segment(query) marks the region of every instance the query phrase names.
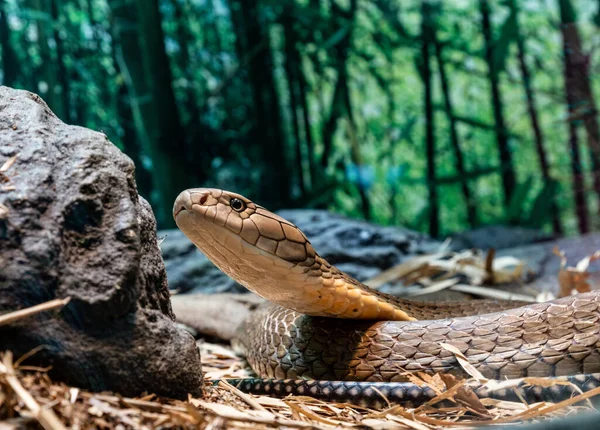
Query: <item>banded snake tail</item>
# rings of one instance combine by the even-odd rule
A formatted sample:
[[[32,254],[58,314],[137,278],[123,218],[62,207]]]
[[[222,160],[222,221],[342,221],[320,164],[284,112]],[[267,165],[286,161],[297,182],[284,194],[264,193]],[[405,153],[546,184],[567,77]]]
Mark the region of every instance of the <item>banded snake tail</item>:
[[[178,228],[221,270],[242,285],[273,303],[258,310],[242,325],[234,345],[242,352],[255,372],[262,378],[236,381],[237,386],[249,392],[273,394],[304,394],[334,401],[347,401],[369,405],[380,405],[383,401],[382,393],[388,401],[420,403],[431,397],[432,392],[407,381],[406,372],[450,373],[467,376],[453,353],[444,347],[446,343],[458,348],[473,366],[487,378],[498,380],[537,377],[565,380],[572,384],[530,384],[526,380],[512,388],[490,391],[489,385],[473,383],[472,388],[480,395],[504,399],[546,400],[557,401],[576,392],[600,386],[600,293],[593,292],[537,304],[487,300],[433,303],[404,300],[375,291],[334,267],[317,254],[304,234],[293,224],[238,194],[216,189],[197,188],[184,191],[176,198],[173,211]]]

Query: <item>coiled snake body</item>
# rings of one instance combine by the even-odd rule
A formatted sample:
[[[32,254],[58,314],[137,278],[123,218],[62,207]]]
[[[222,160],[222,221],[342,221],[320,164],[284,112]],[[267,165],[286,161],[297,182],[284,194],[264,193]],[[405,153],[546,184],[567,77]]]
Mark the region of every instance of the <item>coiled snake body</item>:
[[[246,391],[274,394],[303,394],[333,400],[378,406],[385,401],[420,403],[435,395],[432,390],[407,382],[406,373],[418,371],[466,374],[447,345],[455,346],[485,378],[500,380],[530,377],[556,378],[556,384],[531,384],[525,379],[511,388],[491,392],[487,384],[473,383],[477,395],[509,399],[521,398],[530,401],[563,399],[576,392],[600,386],[600,294],[593,292],[544,303],[524,305],[519,303],[486,300],[430,303],[403,300],[377,292],[335,268],[317,254],[306,237],[296,226],[236,193],[215,189],[190,189],[181,193],[175,201],[174,217],[179,228],[221,270],[246,287],[275,304],[260,309],[242,326],[236,342],[257,374],[267,379],[238,380],[238,386]]]

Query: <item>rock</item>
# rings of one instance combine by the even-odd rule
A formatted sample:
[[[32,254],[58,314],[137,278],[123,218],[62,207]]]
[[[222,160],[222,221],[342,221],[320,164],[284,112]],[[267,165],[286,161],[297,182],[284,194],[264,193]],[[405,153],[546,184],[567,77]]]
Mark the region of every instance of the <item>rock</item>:
[[[171,298],[173,309],[178,321],[191,329],[196,333],[223,341],[228,341],[233,338],[239,325],[261,304],[266,302],[260,297],[250,292],[246,294],[206,294],[200,293],[175,295]]]
[[[458,251],[472,248],[486,250],[493,248],[497,250],[553,240],[555,237],[551,234],[546,233],[540,230],[530,228],[515,226],[494,225],[477,228],[472,230],[454,234],[449,237],[452,239],[451,248]]]
[[[203,392],[200,356],[193,337],[174,323],[165,272],[157,242],[155,221],[149,204],[137,194],[133,163],[100,133],[62,123],[39,97],[29,92],[0,87],[0,165],[16,156],[14,163],[0,174],[0,313],[14,311],[56,298],[72,297],[70,303],[60,311],[42,313],[0,328],[0,350],[10,349],[17,357],[41,345],[45,345],[30,361],[52,366],[51,376],[77,386],[94,390],[114,390],[127,397],[149,392],[180,398]]]
[[[322,210],[281,210],[278,214],[299,226],[305,233],[318,253],[340,269],[362,281],[366,280],[412,256],[437,250],[441,243],[422,234],[398,227],[384,227],[358,220],[354,220]],[[245,292],[245,288],[233,281],[218,269],[178,230],[159,231],[159,236],[166,236],[161,247],[171,287],[181,292],[223,293],[228,292]]]
[[[163,239],[160,246],[168,277],[170,288],[180,293],[194,292],[210,294],[232,292],[248,292],[245,288],[234,281],[226,275],[204,256],[186,236],[178,229],[159,231],[158,236]]]

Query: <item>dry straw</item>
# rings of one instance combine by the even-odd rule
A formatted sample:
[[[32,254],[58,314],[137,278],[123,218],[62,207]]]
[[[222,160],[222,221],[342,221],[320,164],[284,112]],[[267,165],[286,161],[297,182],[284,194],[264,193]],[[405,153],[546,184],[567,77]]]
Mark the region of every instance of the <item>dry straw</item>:
[[[600,394],[600,387],[556,404],[548,403],[529,404],[477,398],[468,387],[468,382],[475,380],[485,382],[484,378],[464,360],[460,352],[445,344],[472,378],[462,380],[446,375],[412,375],[410,381],[428,386],[439,395],[416,409],[392,404],[384,410],[373,410],[351,405],[329,403],[306,397],[287,397],[283,399],[245,394],[225,382],[212,386],[207,385],[205,398],[189,398],[184,401],[160,398],[153,395],[137,398],[126,398],[114,393],[93,393],[50,380],[45,369],[22,366],[27,356],[15,363],[9,350],[0,355],[0,429],[16,429],[36,422],[46,429],[60,430],[65,428],[82,429],[102,428],[147,429],[161,428],[166,429],[226,429],[306,428],[317,429],[371,428],[376,429],[413,429],[418,430],[476,426],[532,420],[539,421],[575,413],[593,407],[587,399]],[[524,274],[523,264],[507,257],[499,261],[489,255],[481,257],[472,252],[456,254],[439,253],[433,256],[420,257],[384,273],[375,280],[375,284],[400,280],[406,284],[417,282],[427,290],[468,286],[481,290],[487,295],[499,294],[506,299],[516,297],[482,285],[517,280]],[[236,378],[247,376],[249,371],[243,362],[226,346],[200,342],[207,379]],[[60,308],[67,303],[66,299],[53,301],[0,316],[0,325],[13,323],[36,313]],[[563,266],[562,278],[568,278],[563,272],[576,272],[578,281],[585,277],[586,267],[583,263],[574,269]],[[570,276],[564,286],[581,290],[582,281],[577,282]],[[540,383],[545,380],[532,380],[531,383]]]

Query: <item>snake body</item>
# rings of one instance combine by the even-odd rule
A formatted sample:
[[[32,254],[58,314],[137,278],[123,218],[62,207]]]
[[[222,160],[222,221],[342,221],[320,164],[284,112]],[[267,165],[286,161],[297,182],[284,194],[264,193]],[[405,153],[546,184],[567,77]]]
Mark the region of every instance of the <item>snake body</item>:
[[[306,236],[294,225],[238,194],[222,190],[197,188],[184,191],[176,199],[173,212],[177,225],[196,246],[225,273],[249,289],[275,304],[258,309],[241,327],[236,344],[257,374],[266,379],[238,381],[238,385],[247,391],[277,394],[306,394],[333,400],[381,400],[383,392],[388,400],[418,402],[426,400],[433,392],[407,381],[407,372],[439,372],[466,375],[449,345],[457,348],[484,377],[497,380],[530,377],[556,378],[568,381],[571,385],[560,383],[548,388],[546,383],[536,386],[518,385],[512,389],[491,393],[495,397],[528,396],[532,399],[555,399],[573,394],[574,386],[586,390],[600,385],[600,294],[593,292],[537,304],[487,300],[433,303],[404,300],[375,291],[334,267],[316,253]],[[486,386],[473,386],[479,395],[491,395]]]

